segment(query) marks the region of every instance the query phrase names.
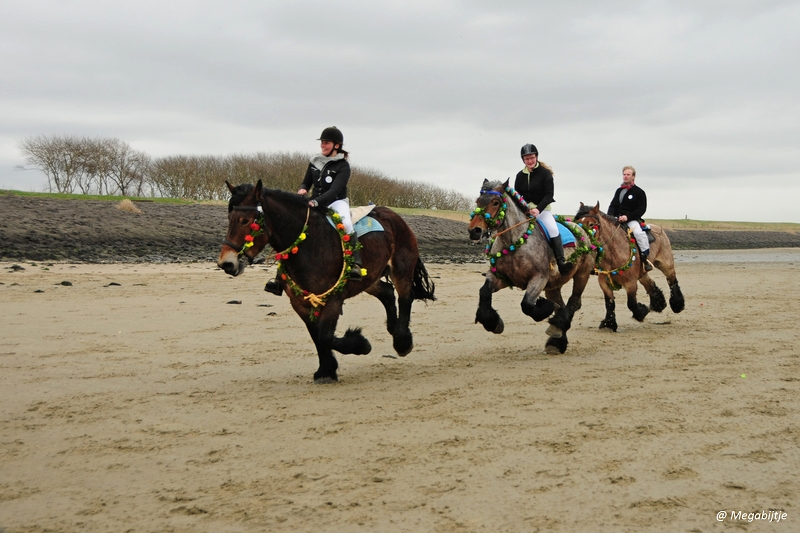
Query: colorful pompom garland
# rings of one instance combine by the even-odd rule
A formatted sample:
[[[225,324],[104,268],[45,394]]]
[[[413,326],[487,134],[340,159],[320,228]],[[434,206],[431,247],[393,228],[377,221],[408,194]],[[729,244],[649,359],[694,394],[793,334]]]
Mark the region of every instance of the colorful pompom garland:
[[[599,226],[595,225],[588,229],[584,227],[582,223],[577,223],[587,231],[593,244],[597,249],[597,255],[594,268],[593,273],[599,275],[608,275],[611,288],[615,291],[622,288],[612,277],[631,268],[636,257],[636,242],[630,229],[627,229],[627,237],[629,241],[630,249],[630,256],[626,264],[618,268],[607,270],[600,268],[600,265],[605,253],[604,249],[596,238],[599,231]]]

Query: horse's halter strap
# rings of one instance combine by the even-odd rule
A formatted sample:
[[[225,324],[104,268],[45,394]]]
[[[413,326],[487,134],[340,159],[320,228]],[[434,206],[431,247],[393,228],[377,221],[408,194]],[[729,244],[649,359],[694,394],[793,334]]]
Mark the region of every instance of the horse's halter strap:
[[[487,227],[487,233],[490,234],[492,228],[501,226],[505,218],[507,206],[507,201],[505,194],[491,189],[480,189],[480,195],[482,196],[486,194],[500,196],[503,203],[502,207],[498,209],[497,213],[493,217],[487,213],[485,208],[477,207],[470,213],[470,219],[475,217],[481,215]]]
[[[260,229],[263,228],[264,222],[264,211],[259,201],[259,204],[255,206],[234,206],[230,209],[233,211],[255,211],[259,214],[254,219],[254,223],[258,225]],[[253,263],[254,259],[244,252],[252,245],[252,240],[248,241],[247,240],[240,246],[225,238],[222,243],[227,245],[234,249],[238,249],[238,255],[245,257],[249,264]],[[251,232],[251,238],[256,231],[261,231],[261,229]]]

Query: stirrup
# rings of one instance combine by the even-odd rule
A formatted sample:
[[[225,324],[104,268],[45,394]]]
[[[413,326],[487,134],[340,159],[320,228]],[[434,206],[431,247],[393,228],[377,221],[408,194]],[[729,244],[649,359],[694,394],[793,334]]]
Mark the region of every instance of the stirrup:
[[[646,272],[652,271],[654,267],[650,261],[648,260],[650,259],[645,259],[643,263],[644,264],[644,268]]]
[[[265,291],[278,296],[281,296],[283,291],[281,285],[275,280],[273,279],[266,282],[264,289]]]
[[[354,264],[348,274],[348,280],[353,281],[361,281],[363,278],[361,271],[363,267],[357,264]]]
[[[573,263],[567,262],[565,260],[565,262],[561,264],[557,264],[557,266],[558,270],[561,275],[564,275],[568,273],[573,269],[575,265]]]

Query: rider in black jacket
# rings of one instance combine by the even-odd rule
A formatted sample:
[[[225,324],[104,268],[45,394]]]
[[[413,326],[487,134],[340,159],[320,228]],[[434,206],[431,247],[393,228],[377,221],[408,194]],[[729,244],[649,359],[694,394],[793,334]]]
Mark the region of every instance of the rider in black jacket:
[[[543,163],[538,160],[538,149],[532,144],[526,144],[521,149],[521,154],[525,167],[516,175],[514,188],[524,199],[528,203],[529,213],[542,223],[550,237],[549,245],[553,251],[560,274],[567,274],[574,265],[565,261],[563,245],[555,220],[550,209],[550,204],[554,202],[554,182],[552,170]]]
[[[320,207],[333,209],[341,217],[341,221],[350,237],[352,248],[353,264],[348,276],[350,281],[360,281],[362,277],[362,265],[360,249],[358,249],[358,239],[351,220],[347,187],[351,172],[348,157],[348,152],[342,148],[343,142],[343,133],[336,126],[325,128],[320,136],[321,153],[312,156],[298,194],[305,195],[311,190],[311,195],[308,203],[310,207]],[[273,280],[268,281],[265,287],[265,291],[281,296],[282,292],[279,275]]]
[[[623,184],[616,190],[608,209],[608,214],[617,217],[618,221],[627,225],[632,231],[640,250],[642,261],[646,271],[651,271],[653,267],[649,260],[649,244],[647,236],[641,227],[641,221],[647,208],[647,198],[645,192],[635,184],[636,170],[631,166],[624,166],[623,171]]]

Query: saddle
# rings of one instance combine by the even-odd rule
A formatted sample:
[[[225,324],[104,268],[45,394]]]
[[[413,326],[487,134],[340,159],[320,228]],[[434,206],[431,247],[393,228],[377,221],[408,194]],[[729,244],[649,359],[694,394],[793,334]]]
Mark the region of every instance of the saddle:
[[[372,211],[376,205],[369,205],[367,206],[357,206],[350,209],[351,217],[353,224],[355,233],[359,238],[367,233],[379,231],[380,232],[384,231],[383,226],[375,218],[368,216]],[[328,215],[327,220],[334,228],[336,226],[332,219]]]
[[[656,241],[656,236],[652,233],[651,228],[645,221],[640,219],[639,222],[640,226],[645,233],[648,239],[648,243],[652,243]]]

